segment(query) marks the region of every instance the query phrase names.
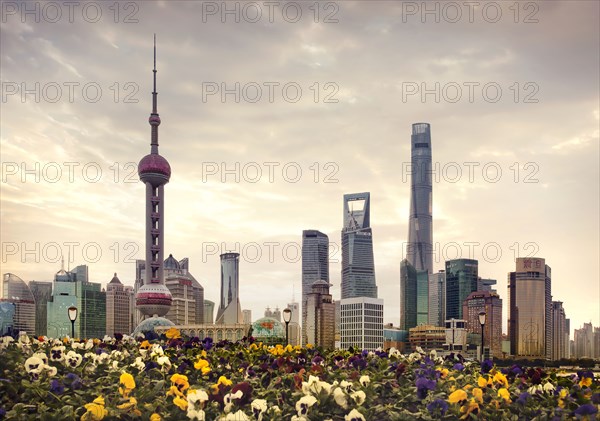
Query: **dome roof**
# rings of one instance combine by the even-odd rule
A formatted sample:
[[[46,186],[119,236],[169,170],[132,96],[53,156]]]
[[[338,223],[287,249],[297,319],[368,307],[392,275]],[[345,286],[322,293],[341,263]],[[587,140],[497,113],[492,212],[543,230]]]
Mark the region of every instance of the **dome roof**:
[[[175,325],[173,322],[163,317],[151,317],[142,321],[135,329],[132,335],[135,337],[136,333],[141,333],[153,331],[155,327],[160,326],[166,326],[170,327]]]
[[[118,277],[117,278],[117,273],[114,273],[114,276],[109,283],[110,284],[121,284],[121,283]]]
[[[165,158],[158,154],[148,154],[140,160],[138,167],[138,173],[140,176],[147,173],[157,173],[165,176],[169,178],[171,174],[171,170],[170,166],[168,162]]]
[[[11,273],[6,273],[3,278],[0,290],[1,293],[0,298],[12,302],[17,302],[21,301],[34,303],[35,301],[34,297],[28,285],[19,277]]]
[[[164,269],[180,269],[180,265],[178,261],[174,258],[172,254],[169,254],[169,256],[164,262]]]
[[[285,338],[285,328],[283,324],[277,320],[269,317],[264,317],[252,323],[253,335],[258,341],[262,338],[268,339],[271,338]]]

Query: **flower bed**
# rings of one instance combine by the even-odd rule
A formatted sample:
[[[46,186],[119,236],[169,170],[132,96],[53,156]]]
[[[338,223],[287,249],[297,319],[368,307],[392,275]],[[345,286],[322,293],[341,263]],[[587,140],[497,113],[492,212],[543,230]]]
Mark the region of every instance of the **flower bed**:
[[[455,359],[445,359],[421,352],[403,355],[393,349],[386,352],[327,350],[311,347],[268,347],[250,340],[214,343],[210,338],[182,338],[176,329],[170,329],[166,336],[150,339],[121,336],[83,341],[20,337],[16,342],[8,337],[0,339],[0,419],[33,420],[79,419],[88,420],[140,418],[153,421],[177,419],[220,420],[339,420],[490,419],[599,419],[600,384],[590,371],[567,375],[554,370],[515,366],[499,370],[488,361],[482,364]]]

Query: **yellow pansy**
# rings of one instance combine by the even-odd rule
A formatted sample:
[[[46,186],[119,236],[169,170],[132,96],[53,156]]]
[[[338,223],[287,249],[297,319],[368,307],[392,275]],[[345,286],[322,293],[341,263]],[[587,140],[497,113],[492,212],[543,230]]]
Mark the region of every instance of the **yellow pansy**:
[[[477,414],[479,410],[479,406],[475,401],[475,399],[471,399],[470,401],[461,407],[460,412],[464,414],[461,418],[462,419],[466,419],[472,413],[473,413]]]
[[[158,414],[156,413],[151,414],[149,421],[162,421],[162,417]]]
[[[187,410],[188,403],[187,399],[184,399],[178,396],[177,396],[173,399],[173,403],[183,410]]]
[[[174,374],[171,378],[172,385],[166,395],[176,395],[180,397],[184,397],[182,392],[189,388],[189,384],[187,376],[179,374]]]
[[[109,412],[105,409],[105,403],[104,399],[100,396],[91,403],[85,404],[84,407],[88,411],[81,416],[81,421],[99,421],[103,419]]]
[[[500,388],[498,391],[498,396],[505,400],[508,404],[509,403],[511,402],[510,395],[509,391],[505,388]]]
[[[120,379],[120,384],[121,384],[127,389],[135,389],[136,386],[134,378],[131,374],[125,372],[121,374]]]
[[[217,385],[219,384],[223,384],[224,386],[228,386],[232,385],[232,381],[228,379],[224,376],[220,376],[218,380]]]
[[[209,367],[209,363],[208,361],[203,359],[199,359],[194,364],[194,366],[197,370],[201,370],[203,376],[211,372],[211,368]]]
[[[446,368],[437,368],[436,370],[440,372],[440,377],[442,378],[446,378],[447,374],[448,376],[449,370]]]
[[[172,327],[168,329],[165,334],[167,338],[172,339],[176,339],[181,338],[181,336],[180,332],[177,328],[173,327]]]
[[[140,348],[143,349],[148,349],[152,346],[151,345],[148,340],[144,340],[140,345]]]
[[[583,388],[584,387],[590,387],[592,384],[592,378],[588,377],[582,377],[582,378],[579,383],[579,386]]]
[[[451,403],[456,403],[467,399],[467,394],[464,390],[460,389],[458,389],[450,394],[447,400]]]
[[[496,372],[494,375],[493,380],[495,383],[499,383],[503,385],[504,385],[505,388],[508,388],[508,382],[506,376],[500,372]]]
[[[472,391],[473,396],[479,403],[483,403],[483,393],[482,389],[478,388],[474,388]]]
[[[486,380],[483,376],[479,376],[478,381],[478,386],[481,388],[485,388],[489,383],[490,385],[490,380]]]

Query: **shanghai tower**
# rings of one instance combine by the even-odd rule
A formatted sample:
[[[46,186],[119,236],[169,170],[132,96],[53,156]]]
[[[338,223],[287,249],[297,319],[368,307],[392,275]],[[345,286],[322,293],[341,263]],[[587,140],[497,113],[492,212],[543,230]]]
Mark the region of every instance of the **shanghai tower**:
[[[158,153],[158,127],[161,122],[157,109],[156,74],[156,43],[154,49],[154,58],[152,104],[152,111],[149,118],[149,123],[151,127],[151,153],[142,158],[138,166],[138,172],[141,182],[145,183],[146,193],[145,197],[146,201],[145,211],[146,227],[145,233],[146,241],[145,257],[146,261],[144,283],[136,293],[136,305],[144,317],[157,316],[162,317],[166,315],[171,305],[172,295],[164,283],[163,263],[164,259],[164,185],[169,182],[171,171],[168,161]],[[146,330],[141,328],[144,323],[143,320],[136,330]]]
[[[433,273],[433,250],[432,227],[432,177],[431,171],[432,161],[430,125],[426,123],[416,123],[412,125],[411,148],[411,188],[409,222],[409,233],[406,260],[418,271],[428,271],[429,275]]]

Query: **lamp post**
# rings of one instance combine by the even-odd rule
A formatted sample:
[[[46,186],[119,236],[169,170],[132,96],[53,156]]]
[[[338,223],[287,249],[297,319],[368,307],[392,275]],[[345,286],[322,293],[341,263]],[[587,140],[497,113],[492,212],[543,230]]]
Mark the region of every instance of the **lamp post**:
[[[478,317],[479,315],[479,320],[481,327],[481,355],[480,360],[483,361],[484,353],[484,327],[486,320],[486,312],[484,311],[480,311]]]
[[[73,340],[74,338],[74,327],[76,319],[77,319],[78,311],[77,307],[73,306],[72,306],[68,308],[68,316],[72,326],[72,334],[71,336]]]
[[[288,328],[291,318],[292,313],[291,309],[287,308],[286,307],[283,311],[283,318],[285,323],[286,329],[286,347],[289,343],[288,336]]]

